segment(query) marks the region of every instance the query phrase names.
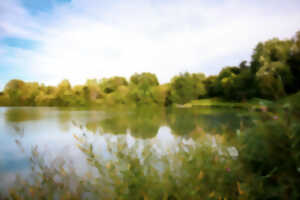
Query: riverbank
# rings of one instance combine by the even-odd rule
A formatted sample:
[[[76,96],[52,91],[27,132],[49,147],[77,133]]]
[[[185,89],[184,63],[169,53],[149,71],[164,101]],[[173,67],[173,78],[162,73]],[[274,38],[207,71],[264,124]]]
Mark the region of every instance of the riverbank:
[[[208,98],[204,99],[194,100],[188,103],[181,105],[176,105],[176,107],[184,108],[197,107],[207,107],[234,108],[241,108],[245,109],[254,108],[264,106],[270,106],[275,103],[274,102],[269,100],[257,98],[253,98],[253,99],[242,102],[238,102],[228,101],[221,98]]]
[[[240,102],[230,101],[220,98],[216,97],[217,98],[207,98],[203,99],[193,100],[188,103],[182,105],[176,104],[175,106],[179,108],[203,107],[208,107],[229,108],[250,109],[258,109],[262,107],[263,106],[271,107],[276,106],[291,106],[293,109],[300,110],[299,101],[300,103],[300,92],[297,93],[283,98],[282,98],[276,101],[267,100],[267,99],[258,98],[254,98],[244,101]]]

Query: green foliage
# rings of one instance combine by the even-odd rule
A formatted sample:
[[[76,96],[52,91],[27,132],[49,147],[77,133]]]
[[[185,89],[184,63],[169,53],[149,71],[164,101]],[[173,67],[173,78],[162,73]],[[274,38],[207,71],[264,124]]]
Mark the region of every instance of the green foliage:
[[[285,62],[289,59],[290,49],[292,44],[291,40],[286,40],[282,41],[276,38],[275,39],[269,40],[264,43],[259,43],[256,47],[252,56],[252,62],[251,67],[255,74],[265,63],[276,62],[280,61],[281,62]]]
[[[85,83],[84,89],[83,87],[85,97],[88,101],[89,102],[93,103],[97,101],[98,99],[103,98],[104,95],[102,91],[100,90],[98,82],[96,79],[91,79],[93,80],[87,80],[86,85]]]
[[[298,187],[300,183],[300,155],[300,139],[299,135],[300,131],[299,121],[294,119],[288,110],[282,113],[270,113],[266,107],[263,111],[262,120],[257,121],[254,127],[240,135],[241,150],[240,157],[241,162],[245,171],[245,180],[253,187],[249,187],[248,192],[250,197],[256,197],[251,199],[300,199],[300,193]]]
[[[24,81],[14,79],[14,80],[9,81],[6,85],[4,91],[4,93],[8,95],[11,100],[11,104],[14,105],[20,105],[24,98],[23,97],[23,90],[25,86],[25,82],[22,82]]]
[[[251,72],[250,68],[247,66],[245,62],[241,62],[240,67],[227,67],[222,70],[217,77],[213,79],[213,82],[208,82],[206,83],[209,88],[210,86],[210,90],[213,94],[212,96],[224,97],[225,99],[230,100],[237,100],[239,101],[251,98],[255,96],[256,94],[256,89],[255,80],[252,73]]]
[[[295,92],[297,90],[294,85],[298,77],[292,74],[292,66],[288,63],[290,62],[293,48],[293,40],[280,40],[275,38],[264,43],[260,43],[256,48],[252,57],[252,63],[251,67],[256,76],[258,83],[259,90],[262,97],[273,99],[277,99],[279,96],[283,96],[287,93]]]
[[[227,68],[223,68],[223,69],[219,74],[218,79],[220,87],[221,85],[222,92],[225,98],[229,98],[233,96],[235,91],[236,91],[238,86],[236,82],[238,76],[240,72],[239,68],[235,67],[225,67]]]
[[[168,98],[170,102],[179,104],[183,104],[195,99],[198,99],[202,97],[206,96],[206,89],[203,82],[205,79],[205,75],[200,73],[196,74],[184,73],[174,77],[171,81],[170,86],[170,90]]]
[[[159,84],[158,80],[155,74],[149,73],[142,73],[140,74],[135,74],[130,77],[130,84],[132,84],[136,85],[142,90],[146,90],[151,87],[156,86],[160,85]]]
[[[282,105],[286,108],[288,108],[292,110],[294,114],[298,115],[299,117],[300,115],[300,92],[299,92],[295,94],[294,94],[279,100],[277,103],[278,105]]]
[[[72,104],[72,100],[73,100],[72,96],[71,85],[69,81],[67,80],[63,80],[57,87],[55,94],[55,100],[54,100],[56,105],[61,106],[68,106]]]
[[[108,94],[105,97],[105,104],[108,105],[116,105],[129,104],[128,102],[129,88],[125,86],[120,86],[115,92]]]
[[[152,87],[151,90],[151,95],[153,100],[155,104],[162,105],[162,106],[167,105],[167,97],[169,90],[169,84],[163,84],[165,85],[160,85],[156,87]]]
[[[203,82],[205,86],[207,93],[207,94],[209,97],[213,97],[220,96],[220,90],[217,84],[217,78],[219,77],[215,76],[210,76],[206,78]]]
[[[116,76],[117,77],[113,77],[108,79],[103,79],[100,84],[100,86],[105,93],[111,93],[116,91],[119,87],[123,86],[127,86],[128,84],[127,80],[125,78]]]
[[[295,34],[297,35],[293,38],[292,39],[292,44],[291,49],[290,56],[288,60],[288,64],[290,65],[291,71],[294,77],[293,82],[293,86],[294,86],[291,90],[291,92],[295,92],[299,90],[300,90],[300,78],[299,80],[300,74],[300,31],[299,31]]]
[[[262,97],[272,99],[277,99],[280,97],[285,96],[284,83],[283,79],[279,72],[280,71],[286,71],[287,76],[291,76],[289,71],[287,70],[289,69],[284,69],[284,67],[281,63],[277,62],[273,62],[268,65],[261,67],[256,74],[256,75],[258,82],[259,89],[262,96]]]
[[[153,104],[155,100],[154,98],[153,100],[153,93],[156,97],[158,96],[160,91],[157,91],[160,89],[153,89],[159,87],[159,83],[157,78],[155,74],[149,73],[143,73],[139,74],[134,74],[134,75],[130,77],[130,86],[129,84],[130,91],[129,96],[130,100],[136,104]],[[158,100],[157,103],[161,103],[161,101],[165,101],[162,98],[159,102]]]
[[[7,83],[3,92],[0,96],[0,105],[5,106],[110,106],[127,105],[128,107],[147,104],[155,105],[168,106],[174,104],[185,104],[193,100],[205,98],[216,97],[232,101],[246,101],[253,98],[263,98],[274,100],[298,92],[300,88],[300,31],[293,38],[286,40],[280,40],[276,38],[259,43],[255,48],[248,66],[247,61],[243,61],[237,66],[224,67],[218,75],[210,76],[206,78],[204,74],[200,73],[186,73],[180,74],[172,78],[170,82],[160,86],[156,75],[148,72],[146,73],[135,74],[131,76],[129,82],[123,77],[116,76],[111,78],[105,78],[99,81],[95,79],[89,80],[83,85],[79,85],[72,87],[68,80],[63,80],[57,87],[40,85],[34,82],[26,82],[19,80],[12,80]]]
[[[9,106],[10,104],[10,99],[8,95],[3,93],[4,92],[0,93],[0,105],[3,106]]]
[[[77,85],[73,87],[73,99],[74,97],[73,101],[74,105],[83,106],[87,105],[87,103],[90,99],[91,96],[89,91],[87,87],[79,85]]]

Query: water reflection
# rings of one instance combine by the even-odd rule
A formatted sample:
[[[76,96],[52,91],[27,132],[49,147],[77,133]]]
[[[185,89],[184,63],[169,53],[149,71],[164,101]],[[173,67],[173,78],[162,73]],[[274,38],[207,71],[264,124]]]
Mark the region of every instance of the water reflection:
[[[173,108],[169,109],[153,107],[140,107],[133,110],[109,111],[91,110],[82,110],[50,108],[7,108],[4,115],[6,126],[13,128],[15,131],[20,133],[22,128],[21,124],[27,123],[32,125],[33,121],[41,126],[46,126],[46,124],[56,120],[55,126],[59,126],[60,132],[68,132],[73,131],[71,127],[80,125],[85,127],[89,131],[93,133],[108,134],[129,134],[136,138],[144,138],[142,139],[152,138],[156,136],[161,126],[168,126],[174,135],[187,137],[196,131],[203,130],[210,133],[234,132],[242,126],[251,126],[253,115],[248,114],[247,111],[227,109],[206,108],[188,109]]]
[[[0,179],[6,181],[0,184],[0,189],[7,185],[8,181],[17,173],[25,174],[30,168],[28,160],[32,147],[38,146],[41,151],[48,152],[44,159],[49,161],[57,155],[61,155],[67,160],[71,160],[78,170],[85,167],[83,156],[76,146],[76,142],[73,136],[74,133],[83,133],[89,136],[91,144],[93,143],[97,152],[101,152],[103,157],[108,157],[109,154],[105,151],[107,138],[114,142],[121,137],[126,139],[129,144],[139,140],[146,140],[150,142],[159,142],[161,147],[166,150],[174,148],[174,141],[179,138],[189,141],[193,140],[198,141],[204,139],[207,134],[221,134],[225,131],[230,138],[230,133],[235,133],[242,123],[245,126],[251,126],[252,120],[254,116],[249,115],[246,111],[234,110],[208,109],[189,109],[149,107],[139,107],[139,108],[128,110],[124,109],[114,110],[95,110],[73,109],[49,108],[0,108]]]
[[[125,115],[121,113],[119,113],[111,116],[103,120],[98,123],[94,122],[87,123],[86,127],[90,130],[92,129],[94,130],[98,130],[99,127],[101,127],[101,131],[106,133],[119,134],[126,134],[128,126],[128,116]],[[94,131],[92,132],[97,132],[95,131]]]
[[[132,113],[128,118],[129,120],[129,127],[130,133],[133,137],[138,138],[144,138],[142,139],[152,138],[156,136],[161,125],[163,125],[165,120],[165,114],[164,109],[155,108],[147,107],[143,107],[135,110]]]
[[[5,115],[5,120],[8,122],[21,122],[34,120],[38,120],[42,118],[42,113],[40,109],[31,108],[27,108],[23,107],[25,108],[10,108],[6,110]]]
[[[70,129],[71,113],[72,112],[63,110],[59,112],[58,113],[58,119],[60,127],[60,129],[64,132],[68,132]]]
[[[176,109],[168,112],[167,122],[171,129],[173,134],[181,136],[186,135],[190,133],[194,130],[196,126],[197,120],[195,120],[195,113],[191,112],[190,110],[180,109]]]

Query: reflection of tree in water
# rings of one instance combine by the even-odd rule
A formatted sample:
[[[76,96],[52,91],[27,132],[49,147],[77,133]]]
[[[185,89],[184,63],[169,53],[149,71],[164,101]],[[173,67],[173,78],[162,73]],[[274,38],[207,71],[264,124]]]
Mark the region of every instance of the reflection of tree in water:
[[[194,109],[172,109],[168,110],[167,117],[168,124],[171,129],[173,134],[179,135],[183,136],[193,132],[194,133],[196,129],[202,130],[206,132],[213,133],[222,133],[224,132],[229,133],[233,133],[242,126],[249,127],[252,123],[251,116],[246,114],[242,115],[243,112],[238,110],[232,110],[208,108],[201,108],[197,109],[193,108]]]
[[[5,112],[5,121],[7,126],[9,127],[14,131],[10,132],[12,131],[9,132],[23,137],[24,135],[24,124],[23,126],[22,122],[37,120],[41,119],[43,117],[42,114],[39,109],[25,108],[8,108]]]
[[[198,116],[197,117],[197,124],[202,127],[205,131],[210,132],[225,133],[223,132],[229,133],[233,133],[242,126],[250,126],[251,122],[250,116],[246,117],[247,116],[243,117],[239,115],[235,112],[216,112],[212,114],[205,114]]]
[[[90,131],[95,134],[96,133],[97,133],[99,126],[99,122],[95,121],[90,121],[92,122],[87,122],[86,125],[86,129]]]
[[[140,138],[145,138],[143,139],[151,138],[155,137],[157,134],[160,126],[159,125],[154,123],[150,120],[141,119],[137,119],[134,123],[132,123],[130,128],[130,132],[133,137]]]
[[[105,133],[112,134],[126,134],[129,122],[128,115],[128,111],[126,112],[121,112],[117,110],[111,110],[107,111],[103,111],[99,117],[99,113],[95,113],[91,116],[89,115],[86,123],[85,124],[85,128],[95,134],[96,133],[100,131],[102,133],[107,134]],[[96,114],[97,116],[94,115]]]
[[[173,134],[182,136],[188,134],[194,130],[196,126],[195,122],[195,118],[194,114],[187,109],[169,109],[167,115],[167,120],[168,124],[171,129]]]
[[[128,128],[129,120],[127,115],[122,115],[123,114],[119,115],[114,115],[111,117],[103,120],[99,123],[98,123],[101,127],[103,132],[105,133],[120,134],[126,134],[127,128]]]
[[[143,106],[131,110],[121,111],[116,110],[114,111],[111,110],[106,114],[110,117],[97,121],[88,121],[85,126],[90,132],[96,133],[100,129],[102,133],[119,134],[126,134],[128,129],[133,137],[140,138],[151,138],[156,136],[161,125],[164,123],[165,111],[164,109],[160,107],[147,106]]]
[[[29,108],[8,108],[5,113],[5,118],[6,122],[22,122],[27,121],[38,120],[42,118],[42,114],[39,109],[33,108],[35,109]]]
[[[160,107],[146,106],[138,107],[132,110],[120,111],[117,110],[106,113],[109,117],[101,120],[89,120],[86,124],[86,128],[95,134],[100,129],[103,133],[120,134],[126,134],[128,129],[133,137],[140,138],[151,138],[156,136],[161,125],[165,124],[170,127],[173,134],[188,137],[190,133],[194,133],[201,129],[203,131],[207,133],[233,133],[242,126],[248,127],[252,124],[251,116],[245,111],[223,109],[201,108],[186,109],[174,108],[165,109]]]
[[[64,132],[65,132],[69,131],[70,127],[71,117],[71,113],[70,111],[66,111],[62,110],[57,113],[59,113],[58,116],[58,120],[60,125],[60,129]]]
[[[160,127],[164,122],[165,115],[165,111],[163,108],[149,107],[141,107],[133,111],[129,116],[130,121],[129,119],[130,125],[129,123],[130,128],[130,132],[133,137],[146,139],[147,138],[152,138],[156,136]]]
[[[80,124],[84,124],[86,129],[91,132],[95,134],[98,132],[101,127],[101,126],[99,123],[104,119],[106,119],[107,113],[104,112],[96,109],[97,110],[82,110],[84,111],[83,116],[81,114],[80,117],[84,117],[79,120],[80,122]]]

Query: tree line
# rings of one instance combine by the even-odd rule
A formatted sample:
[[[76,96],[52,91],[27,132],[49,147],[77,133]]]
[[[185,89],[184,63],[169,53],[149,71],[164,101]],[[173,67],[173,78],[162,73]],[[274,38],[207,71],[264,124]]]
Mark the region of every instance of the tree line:
[[[71,106],[112,105],[127,104],[125,105],[152,104],[167,106],[173,104],[183,104],[193,100],[204,98],[218,97],[232,101],[244,101],[255,97],[273,100],[298,92],[300,88],[300,30],[291,39],[281,40],[276,38],[263,42],[258,43],[253,52],[250,62],[243,61],[237,66],[226,66],[216,75],[206,77],[203,73],[183,73],[173,77],[169,83],[164,84],[160,84],[155,74],[146,72],[132,75],[128,81],[125,77],[116,76],[99,80],[95,79],[87,80],[85,84],[72,86],[68,80],[64,80],[56,86],[48,86],[34,82],[26,82],[15,79],[8,82],[0,96],[0,105],[5,106]]]

